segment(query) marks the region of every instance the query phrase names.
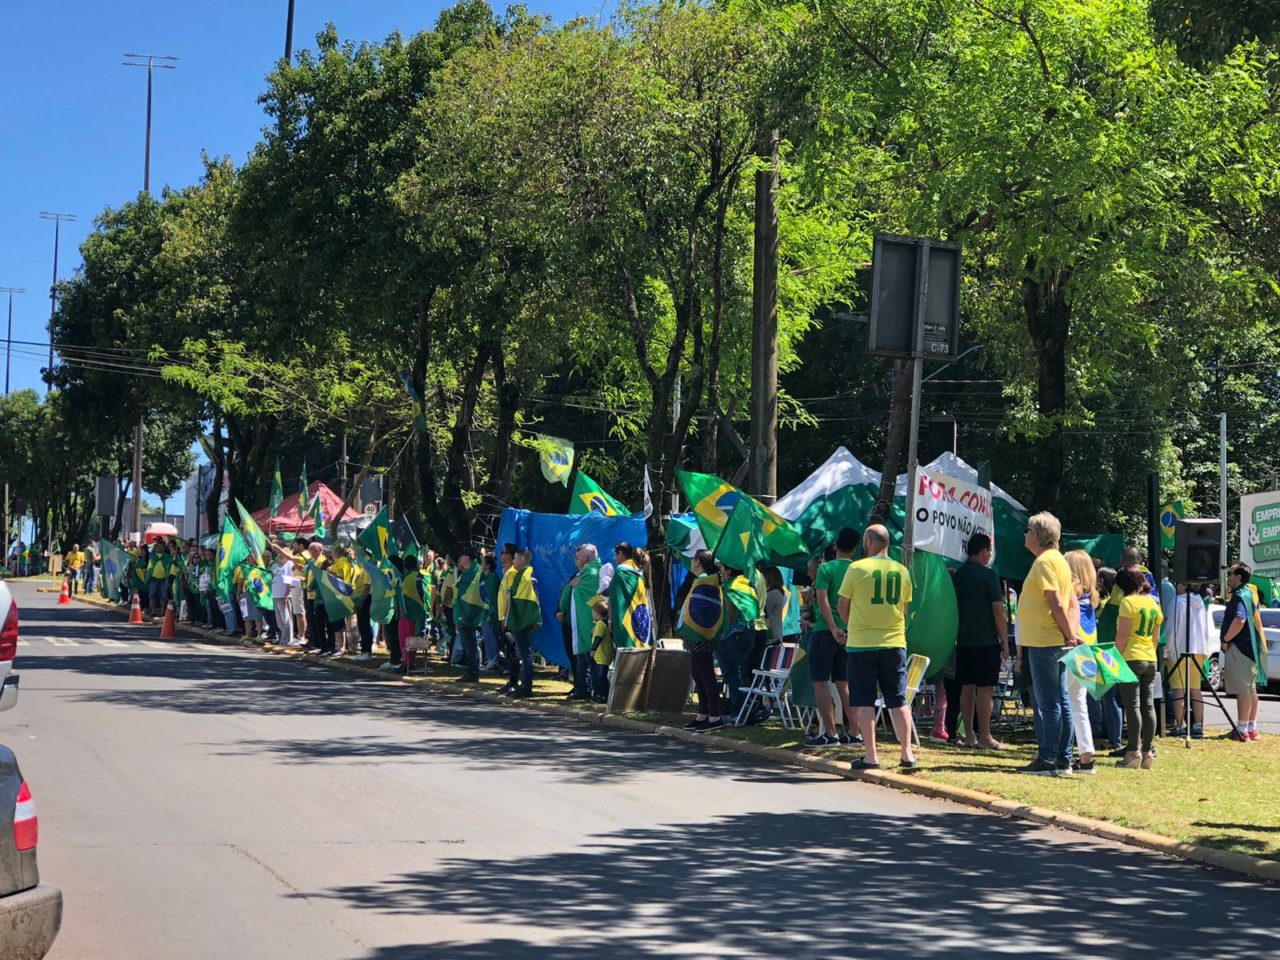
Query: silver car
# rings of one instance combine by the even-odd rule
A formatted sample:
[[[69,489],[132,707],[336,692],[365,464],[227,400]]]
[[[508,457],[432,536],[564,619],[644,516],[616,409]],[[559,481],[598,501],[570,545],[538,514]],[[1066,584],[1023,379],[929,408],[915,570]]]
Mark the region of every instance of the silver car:
[[[1280,609],[1264,607],[1259,610],[1268,649],[1267,665],[1268,687],[1270,690],[1280,684]],[[1222,623],[1226,606],[1215,604],[1209,608],[1213,626],[1209,636],[1217,653],[1220,648],[1220,636]],[[1214,689],[1222,689],[1217,684]]]

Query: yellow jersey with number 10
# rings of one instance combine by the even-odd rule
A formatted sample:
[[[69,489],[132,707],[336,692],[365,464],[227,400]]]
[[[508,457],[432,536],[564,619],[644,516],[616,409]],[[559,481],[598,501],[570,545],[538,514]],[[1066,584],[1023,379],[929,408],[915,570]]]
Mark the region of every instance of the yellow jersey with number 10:
[[[886,557],[872,557],[850,563],[838,595],[848,600],[847,636],[846,650],[906,648],[906,608],[912,597],[911,575],[904,565]]]

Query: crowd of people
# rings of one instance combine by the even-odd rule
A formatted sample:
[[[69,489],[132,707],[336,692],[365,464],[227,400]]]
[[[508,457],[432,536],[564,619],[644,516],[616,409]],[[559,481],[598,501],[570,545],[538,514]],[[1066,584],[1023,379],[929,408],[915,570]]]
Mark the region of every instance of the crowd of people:
[[[1163,689],[1175,735],[1204,736],[1201,684],[1212,589],[1175,588],[1165,576],[1158,584],[1136,548],[1128,547],[1115,570],[1080,550],[1060,552],[1060,522],[1047,512],[1029,518],[1024,543],[1035,560],[1017,592],[992,569],[992,541],[980,532],[967,541],[968,560],[952,572],[959,618],[954,653],[937,678],[934,738],[967,749],[1005,750],[991,731],[996,689],[1008,672],[1032,709],[1037,755],[1022,773],[1055,776],[1095,773],[1099,740],[1124,769],[1151,769],[1155,763],[1156,690]],[[130,567],[120,581],[120,602],[136,600],[152,618],[162,617],[171,602],[178,617],[215,630],[332,657],[371,661],[376,643],[388,654],[382,669],[407,673],[420,653],[433,647],[473,681],[483,672],[506,675],[505,693],[521,698],[534,694],[535,633],[544,625],[531,549],[507,543],[494,555],[466,545],[449,555],[405,550],[374,572],[353,545],[271,537],[259,555],[233,569],[228,586],[217,570],[217,551],[174,540],[125,545]],[[687,729],[708,730],[767,717],[764,706],[744,714],[744,688],[771,645],[795,640],[807,651],[818,727],[805,740],[810,748],[863,744],[855,769],[880,767],[876,736],[877,703],[891,719],[903,769],[915,767],[907,676],[906,624],[913,587],[908,569],[889,556],[889,532],[874,524],[861,533],[846,527],[797,580],[794,594],[776,567],[741,570],[718,563],[708,549],[696,552],[674,603],[676,632],[688,654],[697,710]],[[573,683],[566,699],[608,702],[611,669],[618,648],[655,642],[653,610],[620,629],[620,617],[648,604],[649,561],[644,550],[619,542],[608,561],[586,542],[575,551],[575,574],[561,586],[554,616],[561,630],[566,664],[556,677]],[[1257,684],[1265,683],[1266,641],[1248,566],[1238,562],[1228,569],[1228,595],[1222,625],[1222,674],[1227,694],[1237,699],[1238,721],[1228,736],[1241,743],[1257,739]],[[1062,661],[1077,644],[1113,643],[1133,677],[1097,698]],[[72,591],[104,589],[101,552],[75,543],[58,558]],[[396,598],[389,617],[371,620],[373,576],[385,575]],[[317,580],[327,575],[341,582],[353,603],[335,616]],[[785,632],[786,610],[798,593],[800,635]]]

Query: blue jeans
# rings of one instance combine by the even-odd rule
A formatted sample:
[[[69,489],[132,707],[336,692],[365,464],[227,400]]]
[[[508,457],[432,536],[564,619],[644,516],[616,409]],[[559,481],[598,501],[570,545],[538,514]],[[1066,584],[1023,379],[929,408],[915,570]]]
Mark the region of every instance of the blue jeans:
[[[520,662],[520,688],[525,691],[530,691],[532,686],[533,670],[532,647],[532,629],[511,631],[515,642]]]
[[[456,645],[461,647],[465,673],[469,675],[478,675],[479,671],[478,628],[458,624],[455,631],[455,639]]]
[[[1068,692],[1066,668],[1058,662],[1065,649],[1057,646],[1048,648],[1024,647],[1031,674],[1033,700],[1038,717],[1036,736],[1040,759],[1045,763],[1064,768],[1069,767],[1073,735],[1071,706]]]
[[[486,661],[495,661],[499,653],[499,643],[496,622],[487,619],[481,627],[481,633]]]
[[[1107,740],[1113,743],[1122,743],[1123,713],[1119,686],[1117,685],[1108,690],[1100,702],[1103,726]]]
[[[610,688],[608,676],[609,665],[596,663],[592,660],[591,664],[592,682],[592,698],[602,702],[608,699]]]
[[[727,712],[730,717],[736,717],[745,699],[745,693],[740,689],[743,683],[743,673],[754,642],[753,631],[740,626],[723,635],[717,642],[716,652],[728,691],[727,701],[729,706]]]
[[[591,668],[592,664],[591,655],[579,653],[575,654],[573,666],[574,670],[574,682],[573,693],[580,695],[589,695],[591,691]]]

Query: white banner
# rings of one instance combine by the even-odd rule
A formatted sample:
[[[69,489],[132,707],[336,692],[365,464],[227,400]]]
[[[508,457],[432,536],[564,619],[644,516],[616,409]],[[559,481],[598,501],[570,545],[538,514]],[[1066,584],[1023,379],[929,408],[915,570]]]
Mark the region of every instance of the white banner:
[[[931,472],[921,467],[917,469],[915,488],[912,546],[962,562],[967,559],[966,546],[971,535],[981,532],[991,537],[994,549],[994,527],[991,493],[988,489],[938,473]]]

